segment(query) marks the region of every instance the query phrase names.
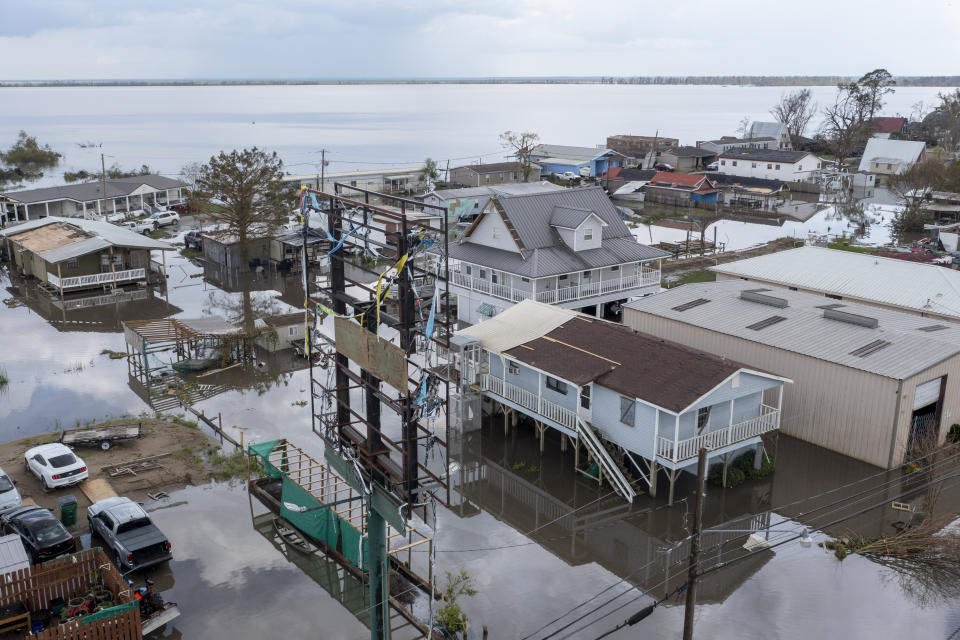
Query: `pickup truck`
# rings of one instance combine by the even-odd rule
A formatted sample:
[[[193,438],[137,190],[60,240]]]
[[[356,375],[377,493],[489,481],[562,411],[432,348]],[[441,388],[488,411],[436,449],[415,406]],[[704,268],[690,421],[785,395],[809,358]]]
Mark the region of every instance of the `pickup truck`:
[[[148,568],[172,559],[171,545],[165,536],[152,522],[148,515],[139,504],[125,497],[112,497],[96,502],[88,508],[87,515],[90,532],[100,537],[103,541],[119,570],[124,573]]]
[[[157,229],[157,225],[154,221],[148,220],[144,220],[142,221],[129,221],[120,223],[120,226],[128,229],[137,233],[147,234]]]

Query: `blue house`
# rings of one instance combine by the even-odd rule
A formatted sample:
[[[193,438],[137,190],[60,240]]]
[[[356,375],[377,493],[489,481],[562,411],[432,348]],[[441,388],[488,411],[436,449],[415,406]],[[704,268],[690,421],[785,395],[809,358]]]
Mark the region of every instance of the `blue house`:
[[[708,449],[710,458],[722,460],[724,467],[739,452],[752,449],[761,455],[763,434],[779,430],[783,384],[791,380],[648,336],[624,326],[528,299],[483,322],[458,332],[453,340],[462,390],[481,394],[492,402],[494,411],[503,412],[505,428],[516,412],[534,419],[539,433],[542,451],[546,427],[559,430],[564,449],[568,439],[574,444],[577,469],[602,481],[605,477],[615,489],[630,502],[636,494],[633,483],[620,469],[624,464],[656,494],[657,473],[662,470],[669,481],[671,504],[675,481],[680,471],[695,471],[700,447]]]
[[[622,167],[625,156],[615,150],[573,146],[541,144],[534,148],[530,155],[532,162],[540,166],[542,174],[562,174],[569,171],[579,175],[588,175],[592,177],[601,177],[611,168]]]

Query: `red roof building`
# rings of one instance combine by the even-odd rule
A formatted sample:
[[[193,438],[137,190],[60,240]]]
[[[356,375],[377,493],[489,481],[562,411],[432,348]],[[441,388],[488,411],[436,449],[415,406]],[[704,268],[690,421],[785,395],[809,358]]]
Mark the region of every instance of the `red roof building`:
[[[902,117],[876,117],[871,121],[876,133],[885,133],[904,132],[907,123],[907,119]]]

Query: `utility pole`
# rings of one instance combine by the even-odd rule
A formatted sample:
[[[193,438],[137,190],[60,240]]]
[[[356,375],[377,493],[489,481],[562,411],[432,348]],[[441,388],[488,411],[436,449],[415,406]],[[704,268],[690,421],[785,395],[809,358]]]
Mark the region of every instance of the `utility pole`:
[[[321,148],[321,180],[320,191],[325,191],[325,169],[326,163],[325,156],[326,150]]]
[[[684,617],[683,640],[692,640],[696,597],[696,583],[701,546],[703,505],[705,497],[705,489],[707,454],[706,448],[700,448],[699,453],[697,472],[697,486],[694,507],[691,545],[686,590],[686,599]]]
[[[106,184],[106,179],[105,162],[104,155],[105,154],[101,153],[101,161],[102,171],[101,178],[102,200],[102,210],[101,214],[105,217],[107,215]]]
[[[449,167],[450,161],[448,158],[446,162],[446,167],[444,181],[448,186],[449,184]]]

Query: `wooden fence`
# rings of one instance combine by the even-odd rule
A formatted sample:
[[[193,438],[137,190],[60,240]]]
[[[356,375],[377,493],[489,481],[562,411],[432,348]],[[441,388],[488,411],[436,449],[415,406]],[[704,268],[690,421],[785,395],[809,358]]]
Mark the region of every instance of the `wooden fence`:
[[[50,608],[51,599],[60,598],[66,603],[89,592],[93,584],[101,584],[111,592],[115,604],[124,604],[132,601],[135,597],[132,589],[100,548],[93,548],[72,555],[59,557],[45,563],[26,569],[19,570],[8,575],[6,581],[0,581],[0,606],[22,602],[31,613]],[[43,640],[140,640],[142,636],[139,607],[127,612],[85,624],[80,620],[64,625],[54,626],[40,633],[37,637]]]

